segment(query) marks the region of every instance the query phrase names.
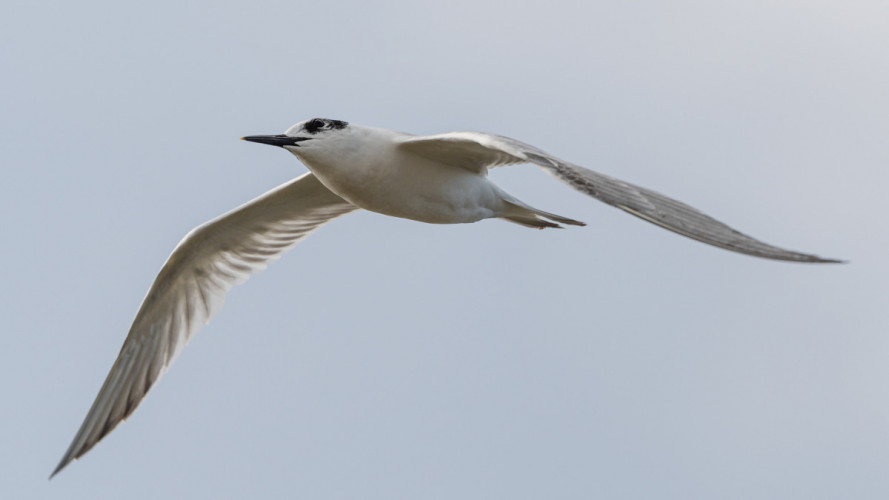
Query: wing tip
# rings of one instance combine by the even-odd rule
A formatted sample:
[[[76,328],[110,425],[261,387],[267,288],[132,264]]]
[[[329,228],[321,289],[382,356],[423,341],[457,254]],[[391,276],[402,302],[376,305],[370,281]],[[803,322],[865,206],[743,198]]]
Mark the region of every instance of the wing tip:
[[[801,262],[810,263],[816,263],[821,264],[819,263],[834,264],[847,264],[851,262],[845,259],[825,258],[820,257],[816,256],[807,256],[810,258]]]
[[[780,250],[777,254],[773,252],[750,252],[751,255],[768,259],[807,264],[846,264],[850,261],[843,259],[821,257],[817,255],[805,253],[782,249],[778,247],[772,247]],[[728,248],[726,249],[742,252],[744,251],[736,248]]]
[[[66,454],[62,459],[57,466],[49,476],[48,480],[51,480],[69,464],[76,459],[70,457]]]
[[[726,250],[747,255],[758,258],[775,261],[805,264],[846,264],[850,261],[843,259],[829,258],[821,257],[817,255],[798,252],[768,245],[754,240],[767,247],[765,249],[759,248],[751,248],[746,245],[722,245],[706,242],[714,246],[720,247]]]

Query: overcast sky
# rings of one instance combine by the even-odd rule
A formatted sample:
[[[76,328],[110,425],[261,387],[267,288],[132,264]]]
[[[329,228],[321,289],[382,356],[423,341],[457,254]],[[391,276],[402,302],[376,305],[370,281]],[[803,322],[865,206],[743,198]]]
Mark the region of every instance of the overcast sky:
[[[817,499],[889,497],[889,234],[886,224],[889,148],[889,8],[884,1],[580,2],[251,2],[5,2],[0,5],[0,133],[2,257],[0,360],[0,497],[12,499],[182,498],[579,499]],[[80,424],[117,354],[141,299],[172,248],[189,229],[306,171],[285,151],[237,140],[243,135],[280,133],[293,123],[316,116],[422,134],[476,129],[515,137],[576,163],[676,197],[768,243],[852,262],[821,266],[772,262],[727,252],[677,236],[581,195],[529,165],[496,169],[491,176],[509,192],[535,207],[589,223],[585,228],[537,231],[498,221],[437,227],[361,211],[331,223],[229,295],[224,309],[195,339],[129,420],[49,483],[47,479]]]

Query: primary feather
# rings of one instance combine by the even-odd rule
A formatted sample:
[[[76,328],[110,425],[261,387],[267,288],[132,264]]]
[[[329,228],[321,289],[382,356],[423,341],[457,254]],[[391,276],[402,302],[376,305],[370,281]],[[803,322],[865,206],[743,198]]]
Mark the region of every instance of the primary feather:
[[[740,232],[688,205],[661,194],[562,160],[528,144],[503,136],[477,132],[455,132],[428,136],[409,136],[402,140],[401,147],[420,155],[434,158],[444,163],[485,173],[487,168],[527,162],[537,165],[575,189],[606,203],[669,230],[696,240],[732,251],[775,260],[828,263],[841,261],[783,249],[763,242]]]
[[[84,421],[52,475],[56,474],[72,461],[83,455],[135,410],[148,391],[167,369],[193,335],[221,309],[225,295],[232,286],[242,283],[252,274],[260,271],[310,233],[330,220],[358,209],[328,190],[310,172],[259,197],[236,209],[194,229],[177,245],[154,281],[137,314],[119,354]]]

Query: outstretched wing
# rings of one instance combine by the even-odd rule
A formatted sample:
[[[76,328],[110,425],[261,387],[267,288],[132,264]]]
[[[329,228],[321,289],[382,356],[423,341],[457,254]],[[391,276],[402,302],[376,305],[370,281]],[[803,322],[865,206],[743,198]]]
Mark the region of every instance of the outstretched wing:
[[[322,185],[313,174],[309,173],[276,188],[238,208],[194,229],[178,244],[154,281],[137,314],[119,354],[84,421],[53,474],[84,454],[133,412],[151,387],[163,374],[192,336],[220,310],[226,293],[232,286],[242,283],[252,274],[260,271],[310,233],[328,221],[358,209]]]
[[[775,260],[824,263],[842,261],[786,250],[763,242],[742,233],[690,206],[661,194],[573,164],[553,156],[525,143],[507,137],[477,132],[455,132],[428,136],[405,136],[398,147],[436,161],[485,174],[487,168],[518,163],[533,163],[578,190],[604,202],[664,228],[696,240],[732,251]]]

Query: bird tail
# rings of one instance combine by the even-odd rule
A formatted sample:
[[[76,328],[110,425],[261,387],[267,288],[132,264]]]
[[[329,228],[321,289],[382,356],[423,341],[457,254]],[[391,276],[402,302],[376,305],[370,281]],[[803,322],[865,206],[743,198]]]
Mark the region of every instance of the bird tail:
[[[514,199],[503,199],[503,209],[499,218],[528,227],[540,229],[549,228],[562,228],[558,223],[581,226],[587,225],[582,222],[536,209]]]

